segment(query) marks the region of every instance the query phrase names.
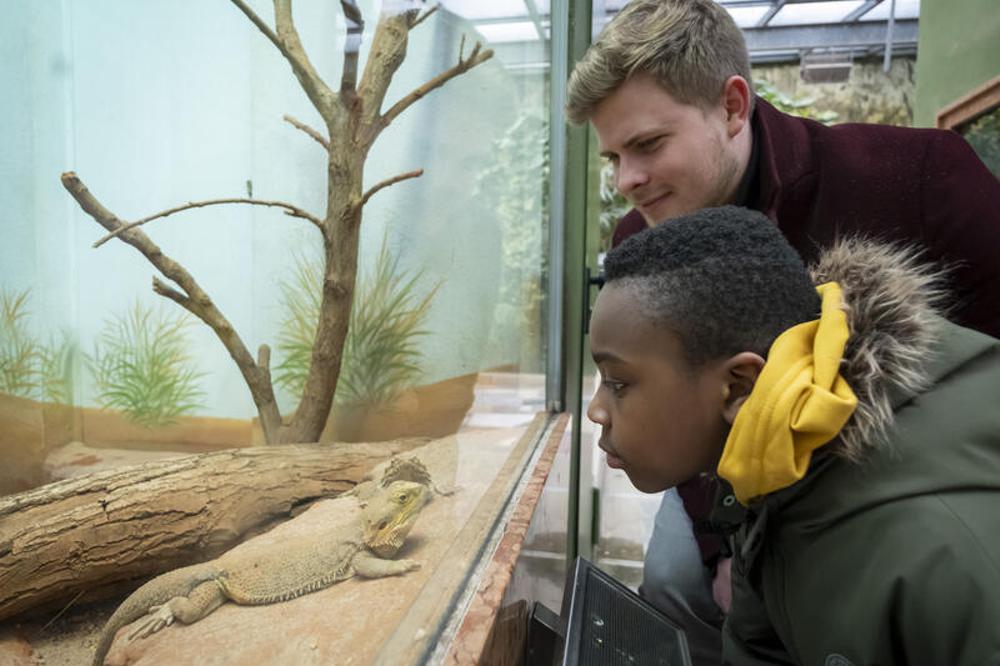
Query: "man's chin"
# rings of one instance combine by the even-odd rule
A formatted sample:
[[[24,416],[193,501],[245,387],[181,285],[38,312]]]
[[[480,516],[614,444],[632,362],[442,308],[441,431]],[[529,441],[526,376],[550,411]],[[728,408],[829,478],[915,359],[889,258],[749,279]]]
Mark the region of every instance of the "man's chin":
[[[649,227],[652,227],[684,215],[694,212],[700,208],[681,205],[674,199],[674,195],[670,195],[668,201],[651,209],[638,209]]]

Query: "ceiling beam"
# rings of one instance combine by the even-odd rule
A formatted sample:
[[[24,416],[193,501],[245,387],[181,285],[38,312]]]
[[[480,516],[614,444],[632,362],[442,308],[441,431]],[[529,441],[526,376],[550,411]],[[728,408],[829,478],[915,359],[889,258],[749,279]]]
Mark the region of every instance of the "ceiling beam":
[[[863,4],[844,17],[843,22],[848,23],[858,21],[863,16],[880,4],[884,0],[866,0]]]
[[[814,48],[859,48],[885,44],[888,21],[873,21],[861,23],[802,26],[790,26],[744,29],[743,32],[749,52],[762,51],[798,50]],[[916,45],[918,34],[918,19],[905,19],[895,21],[893,33],[893,44],[901,46],[909,44]]]
[[[786,3],[786,0],[776,0],[769,8],[765,14],[760,18],[755,27],[760,28],[766,27],[774,16],[783,8]]]

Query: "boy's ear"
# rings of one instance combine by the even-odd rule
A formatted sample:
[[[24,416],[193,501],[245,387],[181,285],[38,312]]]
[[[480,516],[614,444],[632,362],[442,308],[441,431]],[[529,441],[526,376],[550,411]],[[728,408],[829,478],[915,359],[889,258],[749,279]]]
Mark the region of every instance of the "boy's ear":
[[[728,423],[732,425],[740,408],[749,396],[765,363],[764,359],[756,353],[747,351],[738,353],[726,360],[722,368],[724,385],[723,392],[723,416]]]

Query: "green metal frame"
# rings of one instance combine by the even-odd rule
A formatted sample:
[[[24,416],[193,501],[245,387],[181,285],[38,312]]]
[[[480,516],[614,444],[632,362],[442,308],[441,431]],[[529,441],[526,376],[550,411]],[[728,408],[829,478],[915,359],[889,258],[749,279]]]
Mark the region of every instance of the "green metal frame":
[[[552,411],[570,411],[572,433],[568,500],[567,555],[570,560],[579,554],[590,555],[591,494],[581,497],[581,397],[583,365],[583,332],[588,309],[587,284],[585,276],[588,213],[589,133],[588,128],[568,125],[564,116],[565,84],[571,67],[582,55],[591,42],[592,0],[553,0],[551,6],[551,82],[552,174],[551,191],[552,213],[549,242],[550,251],[548,404]]]

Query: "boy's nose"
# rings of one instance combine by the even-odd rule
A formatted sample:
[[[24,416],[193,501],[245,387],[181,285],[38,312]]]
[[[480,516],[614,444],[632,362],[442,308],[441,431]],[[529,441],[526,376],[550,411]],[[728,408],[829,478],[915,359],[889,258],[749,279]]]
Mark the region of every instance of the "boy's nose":
[[[603,426],[607,426],[610,421],[608,411],[601,406],[599,399],[599,392],[594,395],[587,408],[587,415],[590,420],[596,424]]]

